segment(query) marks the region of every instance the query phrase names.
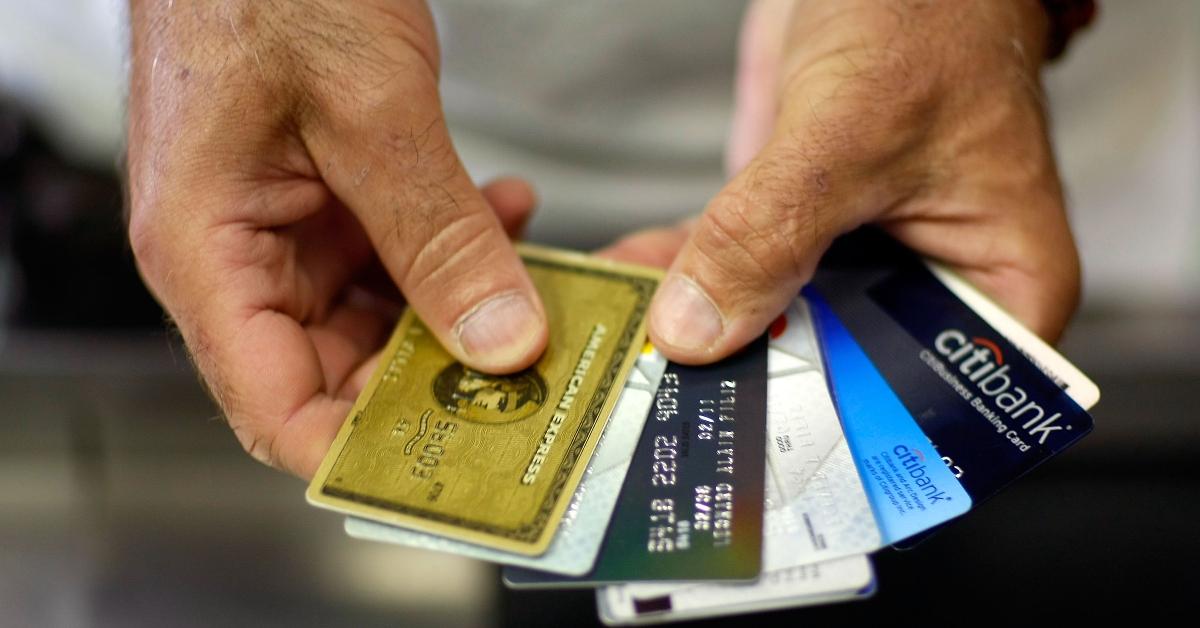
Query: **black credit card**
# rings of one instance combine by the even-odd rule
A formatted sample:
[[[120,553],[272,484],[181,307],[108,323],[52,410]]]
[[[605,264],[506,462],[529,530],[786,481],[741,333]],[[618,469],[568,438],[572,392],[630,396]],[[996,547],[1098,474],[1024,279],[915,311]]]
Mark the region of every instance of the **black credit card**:
[[[741,352],[716,364],[698,367],[668,364],[632,461],[595,567],[586,577],[570,577],[514,567],[504,568],[504,581],[514,588],[550,588],[584,586],[614,582],[700,580],[731,581],[756,579],[760,573],[763,530],[767,372],[767,339],[763,336]]]

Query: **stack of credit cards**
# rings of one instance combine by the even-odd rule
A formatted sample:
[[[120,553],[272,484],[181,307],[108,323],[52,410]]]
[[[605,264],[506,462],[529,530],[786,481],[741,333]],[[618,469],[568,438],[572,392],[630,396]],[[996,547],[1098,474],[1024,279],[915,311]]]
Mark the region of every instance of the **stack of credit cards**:
[[[377,369],[307,491],[310,503],[346,513],[346,533],[358,538],[449,552],[503,565],[503,580],[512,588],[596,588],[599,615],[607,624],[645,624],[869,598],[877,585],[868,555],[888,546],[910,546],[1083,437],[1093,426],[1087,410],[1099,400],[1097,386],[1045,343],[952,273],[917,257],[874,230],[863,230],[837,240],[812,281],[762,338],[726,360],[705,367],[670,364],[645,342],[644,319],[659,273],[538,246],[519,249],[545,305],[551,330],[547,351],[535,366],[511,376],[488,376],[457,364],[410,311],[401,319]]]

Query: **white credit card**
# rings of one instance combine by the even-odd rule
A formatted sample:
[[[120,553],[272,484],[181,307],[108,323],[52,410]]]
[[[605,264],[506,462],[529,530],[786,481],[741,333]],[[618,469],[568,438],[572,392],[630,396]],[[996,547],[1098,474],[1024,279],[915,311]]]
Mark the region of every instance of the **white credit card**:
[[[786,328],[778,338],[773,338],[768,363],[768,428],[767,451],[768,467],[764,549],[764,570],[773,570],[871,552],[883,544],[826,383],[808,306],[799,298],[784,312]]]
[[[666,359],[647,345],[632,370],[581,481],[548,550],[540,556],[525,556],[372,521],[350,517],[345,522],[346,533],[356,538],[451,553],[494,563],[517,566],[566,575],[583,575],[590,571],[596,559],[634,451],[666,365]]]
[[[1100,391],[1095,383],[1056,350],[985,295],[944,265],[925,259],[926,266],[944,285],[986,322],[1015,346],[1048,377],[1058,383],[1069,396],[1084,410],[1090,409],[1099,401]]]
[[[880,548],[882,541],[826,385],[817,342],[807,304],[798,298],[769,329],[766,503],[764,522],[763,575],[753,583],[732,584],[666,583],[633,583],[602,588],[598,594],[599,611],[606,623],[647,623],[732,614],[853,599],[862,596],[874,579],[866,553]]]
[[[874,573],[867,556],[854,556],[831,561],[766,572],[754,583],[701,584],[669,588],[654,584],[633,584],[602,587],[597,590],[597,608],[601,620],[608,625],[650,624],[748,613],[799,607],[866,598],[874,593]]]

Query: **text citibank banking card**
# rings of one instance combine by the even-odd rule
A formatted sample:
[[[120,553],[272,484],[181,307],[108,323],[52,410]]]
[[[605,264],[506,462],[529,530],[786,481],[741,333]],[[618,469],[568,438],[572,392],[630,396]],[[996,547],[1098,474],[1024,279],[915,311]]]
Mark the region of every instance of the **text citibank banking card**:
[[[831,390],[853,455],[885,544],[902,541],[952,519],[1084,436],[1094,425],[1086,411],[1099,399],[1097,387],[1059,354],[952,273],[925,262],[877,231],[861,230],[836,241],[804,294],[810,304]]]

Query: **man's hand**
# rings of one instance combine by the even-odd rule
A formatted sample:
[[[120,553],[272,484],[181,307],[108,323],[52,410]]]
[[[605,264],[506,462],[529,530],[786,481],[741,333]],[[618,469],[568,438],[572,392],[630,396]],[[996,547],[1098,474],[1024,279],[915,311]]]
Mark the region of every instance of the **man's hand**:
[[[547,332],[543,307],[505,232],[518,230],[534,201],[527,185],[504,181],[479,192],[464,171],[447,135],[437,91],[438,53],[431,17],[423,3],[392,0],[344,2],[312,0],[205,2],[131,2],[133,50],[129,125],[130,237],[142,275],[173,318],[241,443],[256,458],[306,477],[314,472],[367,376],[396,314],[369,287],[394,284],[451,353],[472,367],[491,372],[510,372],[532,364],[544,348]]]
[[[694,223],[631,235],[603,252],[609,256],[671,267],[651,309],[650,338],[671,360],[698,364],[722,358],[758,336],[807,281],[832,238],[872,221],[920,253],[947,262],[1043,337],[1059,336],[1077,302],[1079,268],[1046,129],[1039,75],[1046,40],[1047,18],[1037,0],[993,0],[914,2],[887,0],[790,1],[761,0],[752,5],[743,26],[735,119],[728,154],[732,179]]]

